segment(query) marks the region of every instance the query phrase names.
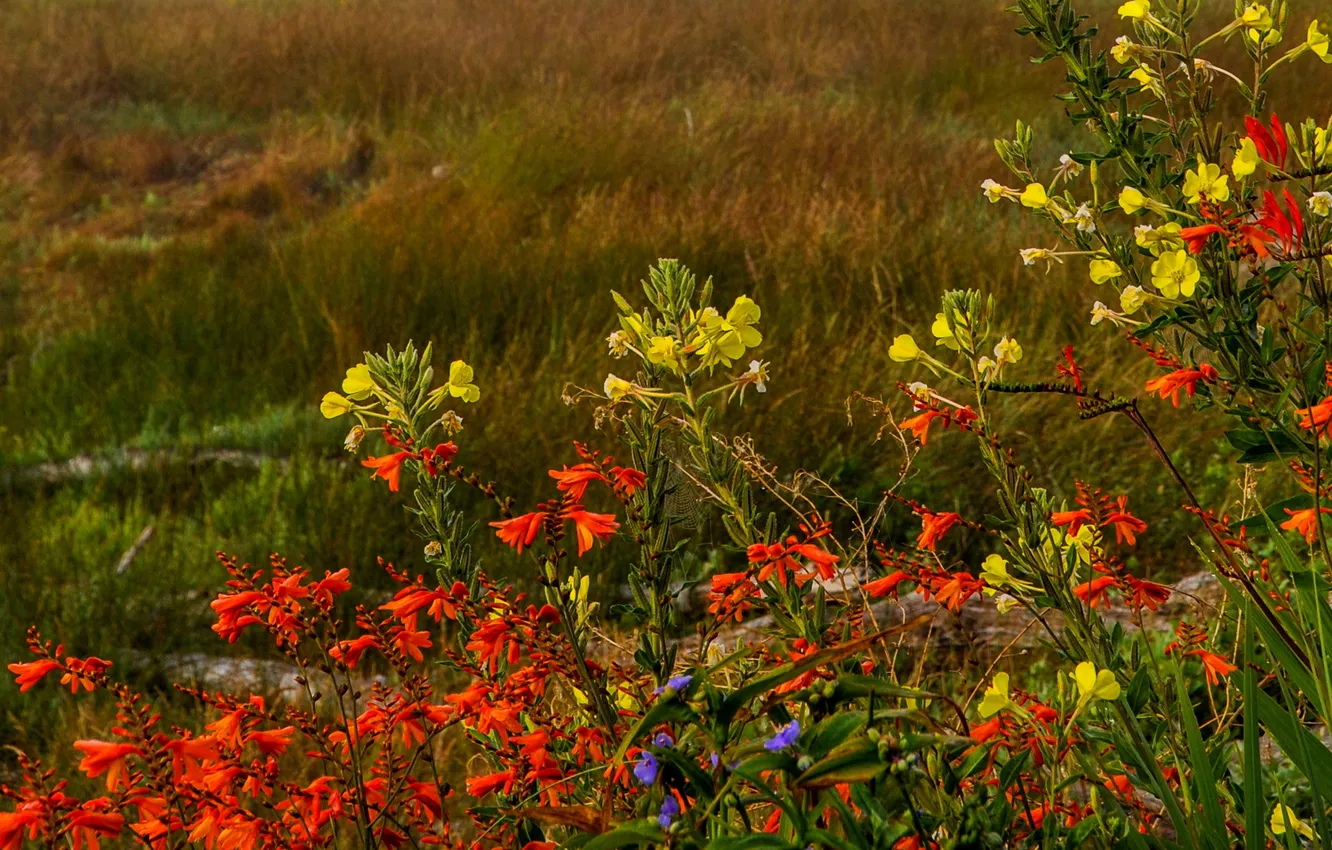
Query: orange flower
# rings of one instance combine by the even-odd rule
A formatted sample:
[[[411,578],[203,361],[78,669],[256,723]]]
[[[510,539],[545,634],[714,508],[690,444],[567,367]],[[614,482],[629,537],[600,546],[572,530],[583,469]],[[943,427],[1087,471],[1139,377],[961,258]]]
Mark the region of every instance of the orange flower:
[[[898,585],[905,580],[911,580],[911,576],[905,572],[899,570],[885,577],[877,579],[862,585],[862,589],[872,598],[877,598],[891,594],[896,594]]]
[[[609,483],[607,478],[603,475],[595,464],[588,462],[576,464],[573,468],[565,467],[561,470],[549,470],[549,475],[557,481],[557,489],[567,494],[575,501],[582,501],[587,487],[592,481],[599,481]]]
[[[1100,607],[1109,608],[1108,590],[1117,587],[1117,579],[1110,576],[1102,576],[1074,588],[1073,593],[1090,608]]]
[[[1170,398],[1175,407],[1179,407],[1179,394],[1182,389],[1192,398],[1195,394],[1196,386],[1199,382],[1214,383],[1218,377],[1216,370],[1208,364],[1201,364],[1195,369],[1179,369],[1168,374],[1148,381],[1145,388],[1149,392],[1157,392],[1162,399]]]
[[[1279,526],[1286,530],[1294,530],[1304,535],[1307,544],[1312,544],[1317,535],[1319,526],[1318,512],[1327,513],[1332,513],[1332,508],[1319,508],[1317,512],[1313,507],[1296,511],[1284,509],[1291,518]]]
[[[532,545],[550,514],[544,511],[536,511],[506,520],[489,522],[490,526],[497,529],[497,535],[500,540],[514,548],[520,555],[524,547]]]
[[[978,744],[982,744],[997,736],[1001,731],[1001,715],[996,714],[992,719],[984,723],[971,727],[970,739]]]
[[[128,756],[141,754],[139,748],[133,745],[122,743],[118,744],[93,740],[79,740],[74,742],[74,748],[85,754],[79,765],[79,769],[84,771],[90,778],[95,778],[103,773],[107,774],[106,787],[113,791],[122,781],[128,787],[128,766],[126,760]]]
[[[922,446],[926,445],[929,427],[934,419],[945,415],[942,411],[938,410],[927,409],[922,412],[899,423],[899,429],[903,431],[910,431],[920,442]]]
[[[959,613],[966,601],[982,589],[983,585],[978,579],[966,572],[957,572],[933,590],[937,602],[955,613]]]
[[[1126,542],[1130,545],[1136,545],[1136,535],[1146,530],[1147,524],[1142,520],[1130,514],[1127,508],[1128,497],[1121,495],[1118,499],[1119,510],[1111,513],[1103,523],[1102,527],[1113,526],[1115,530],[1117,543],[1122,543]]]
[[[333,658],[341,661],[350,668],[355,667],[363,653],[369,649],[381,649],[378,639],[372,635],[363,635],[354,639],[341,641],[337,646],[330,649],[328,654]]]
[[[1056,526],[1069,526],[1067,533],[1071,536],[1077,535],[1083,524],[1090,522],[1092,518],[1090,512],[1086,509],[1073,510],[1051,513],[1051,523]]]
[[[1133,609],[1146,608],[1151,611],[1156,611],[1170,596],[1172,591],[1168,587],[1131,576],[1124,579],[1128,587],[1127,602]]]
[[[479,798],[493,791],[501,791],[506,794],[511,793],[516,780],[516,773],[512,768],[505,771],[477,777],[471,777],[466,780],[466,785],[469,795]]]
[[[397,650],[419,662],[423,661],[422,649],[432,646],[428,633],[424,631],[412,630],[404,627],[397,629],[391,640]]]
[[[612,514],[599,514],[586,511],[582,505],[571,505],[562,511],[564,519],[574,522],[578,545],[578,554],[580,558],[593,544],[594,540],[607,541],[619,527]]]
[[[922,530],[916,541],[917,546],[933,552],[937,543],[953,525],[961,521],[960,515],[953,512],[947,512],[936,514],[927,511],[921,513],[922,523]]]
[[[36,685],[39,681],[52,671],[60,668],[60,664],[52,659],[40,659],[32,662],[21,662],[9,664],[7,669],[17,676],[16,682],[20,687],[20,693],[26,692]]]
[[[283,754],[290,745],[295,731],[294,726],[288,726],[280,729],[250,732],[244,739],[246,743],[253,743],[263,755]]]
[[[1237,667],[1226,661],[1223,657],[1205,650],[1194,650],[1185,654],[1198,656],[1203,665],[1206,680],[1210,686],[1218,686],[1224,677],[1235,671]]]
[[[125,826],[125,818],[120,813],[91,811],[85,809],[76,812],[70,816],[68,823],[72,833],[74,850],[80,850],[85,843],[92,850],[99,850],[101,837],[117,837]]]
[[[72,657],[67,657],[65,661],[66,672],[61,678],[60,683],[69,685],[72,693],[76,693],[81,685],[87,691],[94,691],[95,685],[94,677],[101,675],[111,666],[111,662],[95,657],[90,657],[86,659],[79,659]]]
[[[1321,433],[1326,433],[1332,420],[1332,395],[1328,395],[1318,404],[1308,408],[1298,409],[1294,412],[1300,417],[1299,427],[1303,429],[1311,429]]]
[[[390,491],[395,492],[399,490],[399,479],[402,465],[405,460],[414,455],[408,451],[401,451],[392,454],[378,457],[370,457],[362,461],[362,466],[373,469],[372,478],[378,477],[387,480]]]
[[[644,487],[646,482],[645,473],[633,468],[615,466],[611,470],[611,474],[615,482],[616,487],[623,490],[626,495],[632,495],[638,490]]]
[[[20,850],[24,831],[28,831],[30,839],[35,840],[41,824],[42,819],[36,811],[22,810],[12,812],[0,812],[0,850]]]

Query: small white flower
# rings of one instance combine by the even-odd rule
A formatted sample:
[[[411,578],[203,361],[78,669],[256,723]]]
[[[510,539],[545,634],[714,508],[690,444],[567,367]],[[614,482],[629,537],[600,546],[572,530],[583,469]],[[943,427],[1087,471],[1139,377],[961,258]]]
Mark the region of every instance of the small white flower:
[[[1030,266],[1035,264],[1040,261],[1051,261],[1052,257],[1049,249],[1039,248],[1027,248],[1020,250],[1020,255],[1023,261],[1024,265]]]
[[[977,361],[977,370],[982,374],[986,374],[996,369],[998,364],[988,356],[982,355]]]
[[[1056,171],[1056,177],[1067,181],[1080,175],[1083,169],[1083,165],[1073,160],[1071,156],[1067,153],[1060,156],[1059,160],[1060,164]]]
[[[1308,208],[1312,214],[1321,217],[1327,217],[1332,211],[1332,194],[1327,191],[1319,191],[1312,194],[1307,201]]]
[[[745,376],[755,387],[756,391],[760,393],[766,393],[766,382],[769,377],[767,371],[767,364],[756,360],[752,360],[749,365],[749,369]]]
[[[992,179],[987,179],[982,182],[981,187],[984,194],[991,203],[996,203],[1005,197],[1006,193],[1012,191]]]
[[[428,557],[438,557],[442,552],[442,545],[437,541],[431,540],[424,548],[424,554]]]
[[[1074,212],[1071,221],[1076,223],[1076,229],[1081,232],[1088,233],[1092,233],[1096,231],[1096,225],[1093,214],[1085,202]]]
[[[909,393],[915,398],[926,400],[931,396],[932,392],[929,386],[922,382],[917,381],[909,384],[907,388]]]
[[[606,337],[609,353],[617,359],[625,356],[629,350],[630,340],[630,336],[625,332],[621,330],[616,330]]]
[[[1023,351],[1020,345],[1015,340],[1005,335],[995,347],[994,352],[996,360],[999,364],[1015,363],[1021,360],[1023,355]]]

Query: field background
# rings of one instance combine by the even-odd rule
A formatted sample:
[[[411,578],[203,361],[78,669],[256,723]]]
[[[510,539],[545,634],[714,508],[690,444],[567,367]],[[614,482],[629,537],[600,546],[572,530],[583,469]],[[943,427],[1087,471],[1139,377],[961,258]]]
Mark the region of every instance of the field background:
[[[0,545],[0,657],[16,660],[29,622],[77,653],[114,658],[122,675],[159,686],[158,660],[186,651],[229,652],[210,635],[207,603],[225,577],[212,556],[221,549],[255,561],[276,550],[319,570],[351,567],[368,594],[381,587],[375,555],[411,565],[419,550],[400,507],[339,449],[346,422],[324,423],[315,405],[364,351],[412,339],[475,365],[483,400],[464,411],[463,458],[528,503],[549,493],[545,469],[571,460],[574,437],[614,450],[613,437],[595,432],[590,408],[560,402],[565,381],[596,387],[613,364],[602,341],[613,327],[609,288],[632,293],[655,257],[673,256],[716,280],[721,302],[749,292],[762,306],[771,391],[727,420],[784,470],[811,469],[866,502],[895,480],[902,458],[867,407],[848,422],[846,400],[855,391],[883,397],[908,373],[885,357],[893,335],[914,329],[922,340],[942,289],[973,286],[999,296],[1004,323],[1025,345],[1031,375],[1045,375],[1064,343],[1074,343],[1097,380],[1125,392],[1140,386],[1151,365],[1107,329],[1086,327],[1093,292],[1080,264],[1045,275],[1020,265],[1017,249],[1042,243],[1011,207],[986,205],[977,188],[984,177],[1004,178],[991,144],[1021,116],[1033,120],[1047,164],[1080,141],[1052,97],[1062,79],[1057,67],[1032,65],[1003,3],[990,0],[723,0],[11,0],[0,20]],[[1024,453],[1057,493],[1072,496],[1071,471],[1094,457],[1105,488],[1128,491],[1146,518],[1178,501],[1126,429],[1110,420],[1078,427],[1073,411],[1014,400],[1006,410]],[[0,741],[44,753],[52,738],[97,728],[106,707],[74,707],[45,690],[20,700],[7,676],[0,684]],[[902,491],[939,507],[983,511],[965,441],[944,434]],[[1211,507],[1226,508],[1240,491],[1210,459],[1223,449],[1220,434],[1182,425],[1167,404],[1146,407]],[[1149,535],[1142,571],[1165,578],[1195,569],[1183,528],[1161,520]],[[603,587],[617,577],[614,549],[597,561]],[[1291,103],[1326,103],[1327,87],[1288,95]],[[900,516],[883,529],[886,540],[915,532]],[[123,557],[150,526],[154,532],[131,559]]]

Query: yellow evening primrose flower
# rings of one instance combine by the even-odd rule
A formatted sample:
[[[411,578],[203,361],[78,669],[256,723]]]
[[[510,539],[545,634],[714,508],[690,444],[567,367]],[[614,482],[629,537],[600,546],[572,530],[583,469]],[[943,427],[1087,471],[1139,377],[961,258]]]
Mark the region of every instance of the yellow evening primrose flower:
[[[1250,3],[1242,12],[1239,19],[1243,25],[1248,28],[1263,31],[1271,29],[1273,25],[1273,19],[1267,6],[1259,3]]]
[[[890,359],[896,362],[909,362],[919,359],[922,353],[920,349],[912,336],[905,334],[896,336],[888,352]]]
[[[330,419],[336,418],[349,412],[355,407],[351,401],[338,393],[330,391],[323,396],[320,406],[320,410],[324,417]]]
[[[1243,140],[1232,162],[1231,171],[1238,178],[1247,177],[1255,172],[1261,160],[1253,140],[1246,136]]]
[[[1015,363],[1021,360],[1023,355],[1023,351],[1019,343],[1005,335],[995,347],[994,351],[996,362],[1000,364],[1011,363]]]
[[[941,345],[955,351],[960,350],[960,345],[953,331],[950,327],[943,313],[937,313],[934,321],[931,326],[931,331],[936,340],[936,346]]]
[[[346,375],[342,383],[342,390],[350,399],[360,401],[369,397],[374,386],[367,364],[361,363],[345,371]]]
[[[1023,206],[1035,209],[1044,209],[1049,205],[1050,201],[1045,189],[1040,183],[1031,183],[1021,193],[1020,200]]]
[[[1126,186],[1121,191],[1118,200],[1122,211],[1130,215],[1135,214],[1145,208],[1147,204],[1147,199],[1141,191],[1133,187]]]
[[[762,334],[752,325],[757,323],[761,317],[761,308],[751,299],[747,296],[738,296],[726,316],[726,320],[731,326],[745,348],[754,348],[762,342]]]
[[[1135,241],[1138,246],[1149,250],[1152,255],[1159,257],[1162,252],[1168,250],[1177,250],[1185,247],[1181,234],[1181,226],[1174,222],[1168,222],[1159,226],[1142,225],[1135,228]]]
[[[1164,99],[1166,94],[1163,82],[1149,66],[1139,63],[1138,67],[1128,75],[1142,88],[1150,91],[1159,98]]]
[[[683,368],[683,361],[682,344],[672,336],[654,336],[647,348],[646,355],[649,362],[659,365],[663,365],[675,372],[680,372]]]
[[[1121,18],[1136,20],[1142,20],[1148,17],[1151,5],[1150,0],[1129,0],[1118,7],[1118,13]]]
[[[985,179],[981,185],[982,190],[988,200],[992,203],[997,203],[1001,200],[1009,193],[1013,191],[1002,185],[992,179]]]
[[[983,590],[986,595],[994,595],[998,590],[1010,588],[1019,592],[1033,593],[1039,588],[1015,578],[1008,572],[1008,563],[999,553],[991,553],[981,565],[982,569],[981,579],[988,587]]]
[[[1147,298],[1147,294],[1142,288],[1135,286],[1128,286],[1121,291],[1120,302],[1121,309],[1126,315],[1130,315],[1134,313],[1145,305]]]
[[[1089,272],[1091,280],[1095,284],[1100,285],[1123,274],[1123,270],[1115,261],[1105,258],[1095,258],[1090,261]]]
[[[1319,21],[1315,19],[1309,25],[1306,42],[1307,47],[1325,63],[1332,63],[1332,55],[1329,51],[1329,36],[1321,31]]]
[[[1073,675],[1079,694],[1079,703],[1085,703],[1095,700],[1113,700],[1119,697],[1121,688],[1113,672],[1107,669],[1097,670],[1093,662],[1085,661],[1077,665]]]
[[[1297,817],[1292,809],[1284,803],[1277,803],[1273,810],[1269,824],[1271,830],[1274,835],[1280,836],[1289,831],[1312,841],[1315,837],[1312,828],[1304,821]]]
[[[604,393],[606,397],[613,401],[617,401],[625,397],[631,393],[633,386],[630,382],[619,377],[613,374],[608,374],[603,386]]]
[[[1113,58],[1121,65],[1127,64],[1139,51],[1139,46],[1134,43],[1128,36],[1121,36],[1117,38],[1115,43],[1111,50]]]
[[[1320,217],[1328,217],[1332,210],[1332,194],[1327,191],[1321,191],[1313,193],[1308,199],[1307,204],[1308,208],[1313,215]]]
[[[468,403],[479,401],[480,394],[479,387],[473,383],[474,369],[461,360],[455,360],[450,365],[448,381],[446,387],[449,395]]]
[[[985,691],[979,707],[979,711],[982,717],[991,717],[1005,709],[1013,707],[1012,701],[1009,695],[1009,674],[1003,672],[995,673],[991,684]]]
[[[1186,171],[1183,190],[1188,204],[1195,205],[1205,200],[1214,203],[1223,202],[1229,199],[1228,176],[1223,173],[1219,165],[1205,162],[1200,155],[1197,164],[1197,168]]]
[[[1189,297],[1194,293],[1196,285],[1200,279],[1200,272],[1196,261],[1184,250],[1163,253],[1152,265],[1151,269],[1153,285],[1167,298]]]

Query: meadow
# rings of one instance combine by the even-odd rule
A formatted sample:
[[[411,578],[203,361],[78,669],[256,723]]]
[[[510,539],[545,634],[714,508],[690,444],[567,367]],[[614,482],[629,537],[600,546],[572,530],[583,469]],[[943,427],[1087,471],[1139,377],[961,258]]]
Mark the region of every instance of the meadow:
[[[614,327],[607,289],[632,293],[657,257],[679,257],[729,297],[747,291],[760,303],[774,371],[768,394],[733,420],[780,469],[805,468],[868,502],[897,479],[903,456],[892,440],[874,440],[883,420],[853,395],[888,396],[899,375],[885,366],[894,335],[929,322],[942,289],[967,286],[999,295],[1020,320],[1029,357],[1051,361],[1071,342],[1097,378],[1131,387],[1149,374],[1150,361],[1125,361],[1122,339],[1085,321],[1091,304],[1079,270],[1024,268],[1013,245],[1039,241],[1038,228],[984,202],[978,186],[1000,170],[991,142],[1019,115],[1048,115],[1063,72],[1031,64],[1002,2],[598,0],[238,0],[13,0],[0,26],[0,412],[0,656],[17,657],[30,622],[75,651],[125,659],[138,680],[154,683],[154,657],[189,651],[224,652],[208,632],[208,600],[223,579],[214,551],[258,561],[274,550],[319,570],[351,567],[374,594],[376,555],[410,566],[420,551],[399,504],[389,503],[339,447],[344,430],[318,416],[317,401],[363,353],[411,338],[472,364],[484,389],[459,438],[465,456],[528,503],[547,490],[550,459],[573,459],[573,438],[615,447],[594,429],[589,408],[564,404],[565,384],[598,387],[607,368],[605,337]],[[1062,465],[1045,471],[1071,496],[1071,471],[1091,460],[1146,515],[1178,501],[1145,451],[1117,451],[1129,427],[1109,420],[1086,425],[1019,397],[1004,406],[1022,439]],[[1241,497],[1221,434],[1161,403],[1148,413],[1209,506],[1221,510]],[[41,698],[20,700],[10,679],[0,682],[0,741],[43,752],[55,729],[83,729],[99,719]],[[981,508],[972,451],[933,455],[900,492],[952,509]],[[1169,578],[1197,569],[1186,534],[1172,534],[1168,520],[1140,561],[1143,574]],[[1060,121],[1036,122],[1041,155],[1051,162],[1077,141]],[[1328,91],[1283,81],[1292,114]],[[609,593],[622,573],[609,549],[597,581]],[[101,459],[89,472],[60,465],[77,458]]]

